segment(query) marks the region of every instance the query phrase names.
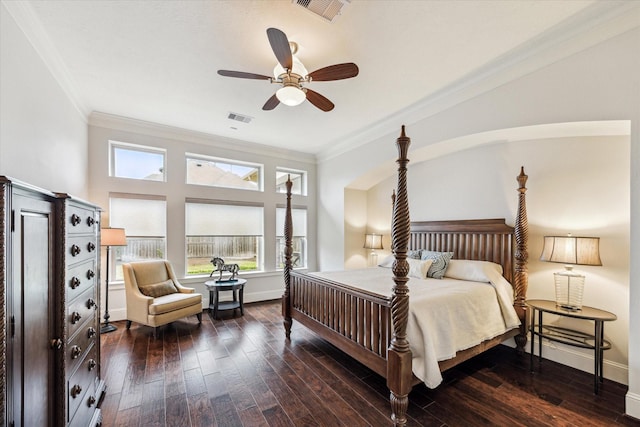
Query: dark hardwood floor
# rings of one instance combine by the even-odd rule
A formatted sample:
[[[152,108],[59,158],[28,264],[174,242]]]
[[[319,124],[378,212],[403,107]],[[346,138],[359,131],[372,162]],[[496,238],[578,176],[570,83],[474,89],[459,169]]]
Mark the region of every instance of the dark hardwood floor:
[[[102,336],[102,372],[107,384],[107,393],[102,403],[103,426],[373,426],[390,426],[388,395],[384,380],[295,322],[291,342],[285,341],[279,302],[245,305],[245,316],[214,321],[204,312],[202,325],[198,325],[195,316],[164,327],[157,340],[153,338],[152,329],[135,324],[127,332],[123,322],[115,322],[119,330]],[[640,426],[640,422],[623,415],[625,386],[606,380],[599,396],[594,395],[590,374],[544,360],[541,373],[529,374],[528,357],[519,358],[511,348],[500,346],[445,373],[445,382],[433,391],[422,385],[416,386],[410,395],[409,426]]]

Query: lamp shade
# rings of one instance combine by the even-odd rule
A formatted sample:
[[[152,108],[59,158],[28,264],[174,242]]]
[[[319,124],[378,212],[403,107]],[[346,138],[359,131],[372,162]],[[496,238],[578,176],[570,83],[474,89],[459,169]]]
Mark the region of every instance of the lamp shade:
[[[575,237],[570,235],[568,236],[545,236],[543,249],[539,260],[543,261],[561,263],[569,265],[581,265],[602,266],[599,251],[599,237]]]
[[[101,246],[125,246],[127,245],[125,232],[124,228],[115,228],[107,227],[101,229]]]
[[[382,235],[380,234],[365,234],[365,242],[363,247],[369,249],[383,249],[382,242]]]

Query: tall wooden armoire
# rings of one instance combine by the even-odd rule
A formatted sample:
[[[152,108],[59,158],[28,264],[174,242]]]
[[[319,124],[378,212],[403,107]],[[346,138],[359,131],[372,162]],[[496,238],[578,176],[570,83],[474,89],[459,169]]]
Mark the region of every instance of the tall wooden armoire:
[[[100,209],[96,206],[62,193],[52,193],[0,175],[0,308],[2,340],[0,346],[0,415],[5,426],[96,426],[102,421],[97,405],[105,389],[100,373],[99,281],[100,249],[99,233]]]

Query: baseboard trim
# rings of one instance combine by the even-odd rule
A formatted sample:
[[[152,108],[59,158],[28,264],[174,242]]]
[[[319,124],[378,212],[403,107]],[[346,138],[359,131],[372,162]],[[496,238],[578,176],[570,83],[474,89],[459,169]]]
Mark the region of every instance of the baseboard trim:
[[[632,392],[627,392],[625,399],[625,411],[626,415],[633,417],[640,420],[640,395]]]
[[[593,351],[585,350],[585,352],[580,351],[576,348],[545,340],[543,340],[543,358],[590,373],[594,373],[594,365],[595,361]],[[615,362],[606,359],[607,352],[605,350],[604,354],[605,358],[603,362],[603,376],[608,379],[624,385],[628,385],[628,366]],[[538,340],[536,339],[534,344],[536,356],[537,357]],[[515,347],[515,345],[509,340],[503,344]],[[526,351],[530,353],[530,341],[526,347]]]

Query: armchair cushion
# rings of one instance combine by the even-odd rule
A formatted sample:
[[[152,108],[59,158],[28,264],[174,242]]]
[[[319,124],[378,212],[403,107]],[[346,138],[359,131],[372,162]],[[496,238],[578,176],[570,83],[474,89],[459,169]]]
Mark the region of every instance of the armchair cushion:
[[[194,305],[201,305],[201,294],[191,293],[174,293],[163,296],[154,298],[153,302],[149,307],[149,315],[157,315],[170,312]]]
[[[168,279],[168,280],[157,283],[150,284],[139,287],[141,293],[147,296],[155,298],[167,295],[178,292],[178,290],[174,284],[173,279]]]

